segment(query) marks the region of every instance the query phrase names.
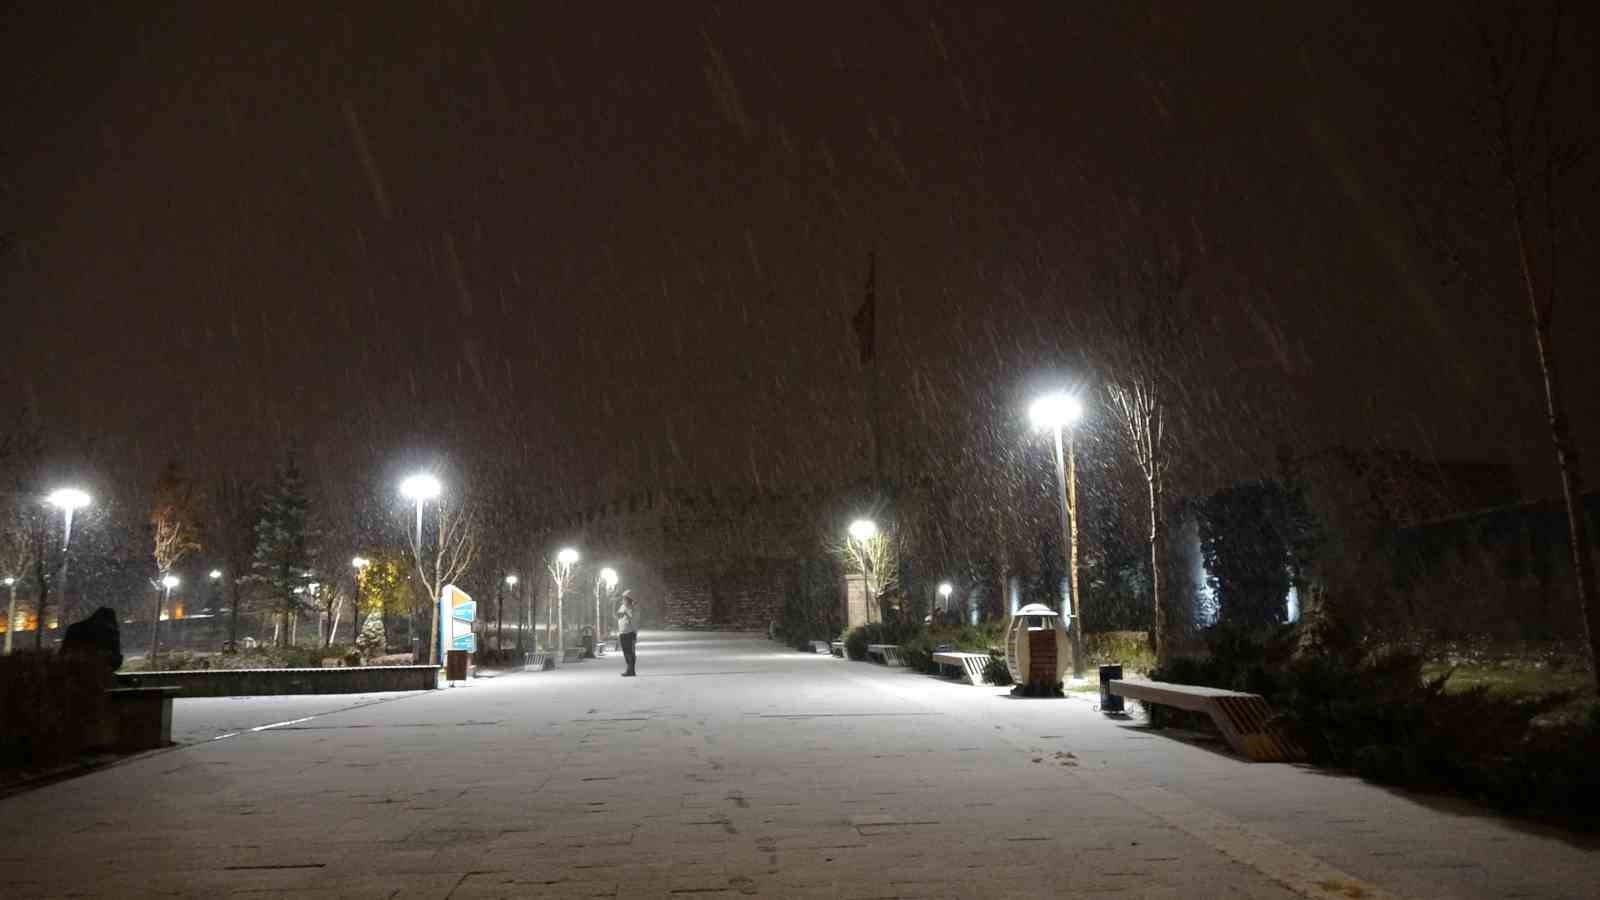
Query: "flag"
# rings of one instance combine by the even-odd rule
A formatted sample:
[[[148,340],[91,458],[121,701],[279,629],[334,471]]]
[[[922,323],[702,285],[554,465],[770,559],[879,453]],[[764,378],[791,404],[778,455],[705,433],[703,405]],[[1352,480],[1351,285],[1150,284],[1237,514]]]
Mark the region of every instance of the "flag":
[[[860,364],[865,365],[869,364],[875,359],[875,254],[869,257],[869,270],[865,290],[865,298],[853,317],[852,323],[857,339]]]

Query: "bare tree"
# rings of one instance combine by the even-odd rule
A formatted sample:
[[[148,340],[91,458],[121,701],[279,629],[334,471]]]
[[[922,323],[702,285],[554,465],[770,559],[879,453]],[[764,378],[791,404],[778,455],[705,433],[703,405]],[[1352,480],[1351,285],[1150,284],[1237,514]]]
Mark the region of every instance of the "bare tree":
[[[459,580],[468,572],[476,559],[479,547],[479,528],[476,508],[469,499],[454,507],[440,499],[436,504],[436,539],[430,548],[419,545],[417,532],[411,532],[410,540],[413,559],[421,586],[427,593],[429,627],[420,664],[435,664],[433,637],[438,633],[438,598],[443,587]]]
[[[150,663],[154,662],[159,656],[159,636],[163,602],[166,592],[163,581],[177,563],[189,553],[200,549],[196,491],[193,483],[182,471],[177,462],[168,462],[158,479],[148,521],[151,528],[152,555],[157,571],[150,582],[155,591],[155,615],[152,621]]]
[[[223,650],[231,651],[237,648],[239,637],[239,618],[243,597],[243,585],[249,575],[256,546],[256,525],[261,513],[261,492],[259,486],[233,472],[225,472],[215,477],[208,499],[207,536],[214,550],[220,557],[229,595],[229,639]]]
[[[1567,65],[1563,51],[1570,37],[1564,30],[1565,12],[1559,3],[1545,10],[1514,8],[1494,22],[1482,15],[1474,22],[1482,80],[1477,112],[1503,220],[1515,252],[1521,298],[1529,311],[1544,390],[1547,419],[1562,483],[1576,593],[1597,688],[1600,692],[1600,608],[1594,595],[1595,574],[1586,518],[1582,509],[1583,477],[1562,394],[1553,336],[1554,314],[1561,286],[1559,267],[1569,252],[1565,242],[1573,227],[1561,202],[1574,193],[1571,180],[1585,161],[1585,146],[1571,137],[1574,122],[1588,110],[1564,108],[1563,101],[1584,97],[1584,90],[1564,91],[1585,70]]]
[[[1152,638],[1157,661],[1166,661],[1173,629],[1163,570],[1166,562],[1165,487],[1172,460],[1174,406],[1180,399],[1181,378],[1177,370],[1186,351],[1183,308],[1187,275],[1181,257],[1172,249],[1158,246],[1150,255],[1117,269],[1096,301],[1091,326],[1093,354],[1099,362],[1107,405],[1129,445],[1146,484],[1153,611]]]
[[[27,578],[29,569],[33,562],[34,546],[30,533],[27,515],[16,501],[21,498],[7,498],[6,508],[0,511],[0,574],[4,578],[8,596],[4,645],[4,653],[12,653],[14,634],[17,622],[16,601],[18,588]]]

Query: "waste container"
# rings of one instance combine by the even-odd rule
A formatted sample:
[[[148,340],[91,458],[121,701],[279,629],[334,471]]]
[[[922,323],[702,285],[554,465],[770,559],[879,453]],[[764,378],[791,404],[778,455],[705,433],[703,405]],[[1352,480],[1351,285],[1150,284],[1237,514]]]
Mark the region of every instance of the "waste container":
[[[586,633],[581,636],[581,643],[583,650],[583,659],[592,659],[596,658],[596,645],[595,636],[591,633]]]
[[[1115,680],[1121,680],[1123,676],[1123,670],[1120,664],[1100,665],[1098,672],[1099,676],[1100,694],[1100,710],[1105,713],[1122,713],[1124,709],[1124,697],[1110,693],[1110,681]]]
[[[465,650],[449,650],[446,654],[446,678],[448,682],[463,681],[467,679],[470,654]]]

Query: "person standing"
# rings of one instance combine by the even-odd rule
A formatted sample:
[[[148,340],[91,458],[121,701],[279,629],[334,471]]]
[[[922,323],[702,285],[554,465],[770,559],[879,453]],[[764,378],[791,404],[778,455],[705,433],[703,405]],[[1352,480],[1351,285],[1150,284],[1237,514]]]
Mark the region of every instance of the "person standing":
[[[631,590],[624,590],[617,611],[618,632],[620,644],[626,663],[626,670],[622,673],[622,677],[635,677],[637,629],[638,618]]]

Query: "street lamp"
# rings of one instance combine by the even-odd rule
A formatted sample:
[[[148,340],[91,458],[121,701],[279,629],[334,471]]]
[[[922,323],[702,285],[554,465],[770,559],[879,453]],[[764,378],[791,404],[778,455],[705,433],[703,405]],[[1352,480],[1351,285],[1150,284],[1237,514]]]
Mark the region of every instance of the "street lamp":
[[[941,612],[948,616],[949,610],[949,599],[953,592],[953,586],[949,581],[939,583],[937,591],[941,599]]]
[[[163,618],[163,606],[171,610],[170,597],[172,590],[180,584],[180,579],[169,572],[160,579],[159,583],[163,589],[163,593],[159,597],[155,617],[152,623],[151,645],[149,655],[150,663],[153,667],[159,656],[159,633],[160,623]]]
[[[66,599],[70,557],[68,553],[73,520],[75,511],[91,504],[91,498],[88,493],[80,489],[68,487],[55,490],[46,497],[47,503],[62,510],[64,517],[63,556],[58,586],[60,597],[59,605],[65,606]],[[38,611],[38,619],[35,630],[35,650],[40,649],[42,645],[42,637],[46,621],[46,611],[42,603],[46,593],[41,585],[39,596],[41,601]]]
[[[1061,511],[1062,538],[1069,569],[1069,595],[1073,668],[1074,677],[1083,678],[1084,672],[1081,602],[1079,593],[1077,519],[1074,424],[1082,417],[1082,404],[1076,396],[1063,392],[1053,392],[1035,400],[1029,410],[1029,417],[1036,430],[1049,430],[1053,432]],[[1066,430],[1066,454],[1063,453],[1063,430]]]
[[[567,546],[558,552],[555,565],[551,571],[556,587],[557,594],[554,612],[556,636],[555,657],[558,661],[564,658],[564,593],[567,583],[570,579],[572,567],[580,560],[580,555],[576,549]]]
[[[523,635],[526,618],[524,605],[519,604],[519,609],[517,627],[517,648],[520,654],[524,646]],[[504,583],[508,590],[514,593],[519,580],[517,575],[513,573],[505,576]],[[503,624],[503,615],[500,616]]]
[[[870,623],[873,619],[873,610],[876,605],[871,589],[869,553],[868,542],[878,534],[878,528],[874,521],[865,518],[853,521],[848,528],[849,535],[861,545],[857,554],[863,568],[864,610],[866,621]],[[853,551],[856,545],[851,544]]]
[[[4,652],[9,655],[12,650],[13,638],[16,622],[15,614],[16,604],[16,588],[17,578],[8,575],[3,581],[9,592],[9,599],[4,646]]]
[[[351,566],[356,571],[353,579],[354,585],[354,590],[352,602],[352,644],[360,637],[364,623],[360,614],[361,605],[362,576],[365,569],[370,565],[370,560],[356,554],[351,561]]]
[[[596,642],[598,643],[603,637],[602,599],[602,585],[607,596],[614,590],[619,581],[619,576],[615,569],[610,567],[606,567],[601,570],[597,579],[595,590],[595,616],[594,625]]]
[[[428,473],[419,473],[408,477],[401,482],[400,489],[402,496],[413,501],[416,506],[416,551],[420,559],[422,541],[422,510],[425,502],[437,498],[443,489],[438,479]]]

